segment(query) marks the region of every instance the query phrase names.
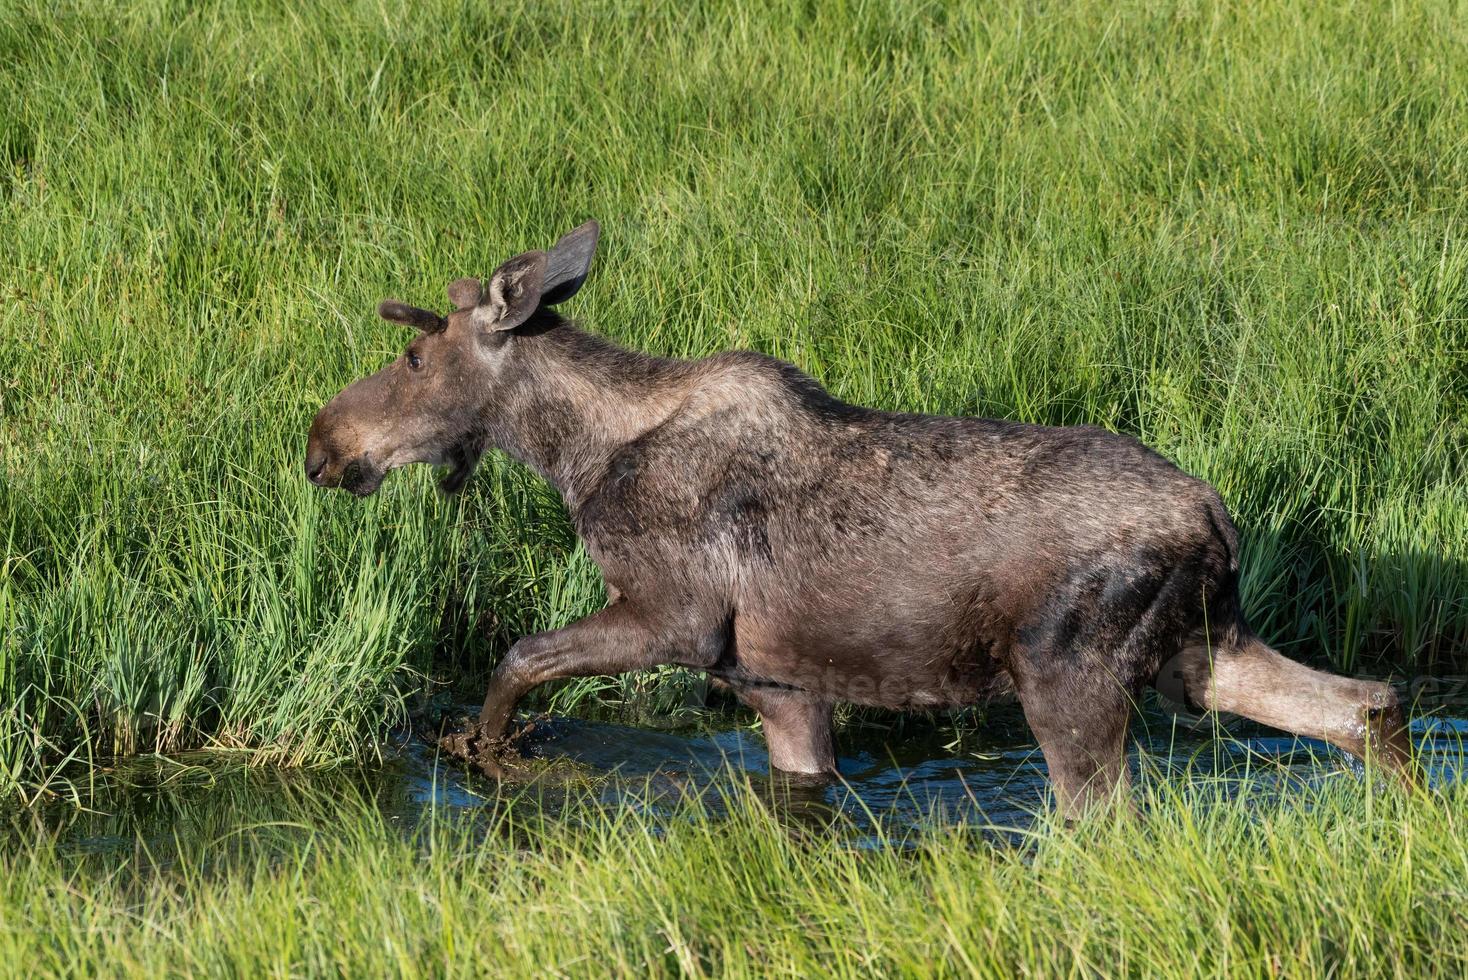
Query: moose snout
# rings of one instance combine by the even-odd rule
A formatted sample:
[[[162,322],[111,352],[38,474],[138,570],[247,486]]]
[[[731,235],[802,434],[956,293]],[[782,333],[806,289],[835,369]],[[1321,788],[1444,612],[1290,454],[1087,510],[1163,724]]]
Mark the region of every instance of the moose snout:
[[[340,487],[357,496],[368,496],[378,489],[386,472],[385,468],[378,466],[360,446],[350,429],[345,429],[327,406],[314,421],[309,434],[304,462],[304,470],[307,477],[316,486],[330,488]]]
[[[341,467],[337,465],[339,453],[335,453],[327,436],[327,426],[323,425],[319,416],[313,423],[309,433],[304,462],[304,471],[309,481],[318,486],[332,486]]]

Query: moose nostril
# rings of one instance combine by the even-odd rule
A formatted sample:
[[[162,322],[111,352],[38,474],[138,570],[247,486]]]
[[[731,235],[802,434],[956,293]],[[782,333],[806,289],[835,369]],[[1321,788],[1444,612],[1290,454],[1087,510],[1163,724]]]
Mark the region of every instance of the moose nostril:
[[[309,480],[313,483],[320,485],[322,475],[328,463],[328,455],[324,452],[319,451],[308,454],[305,464],[305,469]]]

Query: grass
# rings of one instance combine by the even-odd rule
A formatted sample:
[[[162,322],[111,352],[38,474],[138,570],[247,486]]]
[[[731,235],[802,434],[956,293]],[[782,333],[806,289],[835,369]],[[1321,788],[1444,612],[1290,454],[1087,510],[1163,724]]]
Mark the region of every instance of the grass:
[[[1153,784],[1143,822],[1094,822],[1069,833],[1045,822],[1015,846],[996,846],[975,827],[950,826],[909,833],[885,848],[853,847],[838,834],[791,820],[758,793],[739,793],[728,816],[710,820],[693,801],[669,819],[639,808],[600,809],[589,800],[550,821],[531,800],[512,801],[473,821],[436,816],[406,833],[363,796],[301,796],[275,819],[191,836],[164,860],[142,843],[128,857],[76,855],[46,837],[0,854],[0,972],[7,975],[218,976],[1239,976],[1458,977],[1468,965],[1468,859],[1462,846],[1468,802],[1461,784],[1438,799],[1375,794],[1350,778],[1284,799],[1243,795],[1226,801],[1206,784]]]
[[[443,286],[597,216],[605,229],[599,265],[571,312],[625,344],[682,356],[750,346],[794,360],[843,398],[884,407],[1102,425],[1135,433],[1220,488],[1245,532],[1247,606],[1259,629],[1290,653],[1350,671],[1461,672],[1468,663],[1468,228],[1468,19],[1461,3],[956,5],[855,0],[830,4],[360,2],[306,7],[268,2],[85,4],[0,0],[0,793],[33,795],[72,762],[203,745],[249,747],[289,764],[359,756],[434,683],[475,685],[509,640],[595,609],[602,587],[547,487],[496,458],[461,499],[437,498],[427,473],[400,473],[369,503],[313,491],[299,470],[311,414],[344,383],[381,365],[406,339],[371,313],[383,296],[441,307]],[[646,681],[563,688],[559,700],[633,698]],[[830,856],[828,885],[858,858]],[[356,866],[317,856],[330,873],[350,877]]]

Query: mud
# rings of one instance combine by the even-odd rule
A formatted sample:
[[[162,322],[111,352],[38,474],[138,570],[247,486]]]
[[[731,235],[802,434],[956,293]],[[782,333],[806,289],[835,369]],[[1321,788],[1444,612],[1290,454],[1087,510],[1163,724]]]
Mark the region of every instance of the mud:
[[[479,728],[475,719],[466,715],[457,719],[453,726],[454,730],[438,738],[435,744],[444,757],[460,761],[485,776],[505,784],[522,784],[535,782],[545,785],[563,785],[585,782],[599,778],[602,774],[567,757],[535,755],[524,750],[535,741],[537,730],[549,725],[549,716],[538,716],[514,727],[509,735],[497,737],[486,736]]]

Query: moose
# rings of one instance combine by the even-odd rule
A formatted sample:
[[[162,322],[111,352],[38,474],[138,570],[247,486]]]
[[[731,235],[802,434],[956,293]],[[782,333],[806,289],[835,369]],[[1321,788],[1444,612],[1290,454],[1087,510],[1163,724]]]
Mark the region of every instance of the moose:
[[[450,742],[463,754],[503,745],[517,704],[532,688],[558,678],[622,673],[672,664],[703,671],[760,715],[772,768],[802,774],[834,774],[832,707],[841,701],[894,709],[953,709],[1000,695],[1016,695],[1046,763],[1057,805],[1068,816],[1109,801],[1127,786],[1126,743],[1131,710],[1147,685],[1163,688],[1194,711],[1235,713],[1285,731],[1319,738],[1410,780],[1410,742],[1402,708],[1389,684],[1325,674],[1283,657],[1253,633],[1240,610],[1238,534],[1216,490],[1128,436],[1089,426],[1051,427],[1009,421],[880,411],[843,403],[795,366],[756,352],[726,352],[687,361],[634,352],[579,327],[556,312],[587,279],[600,229],[587,221],[545,251],[527,251],[501,264],[485,282],[466,277],[448,284],[448,316],[387,300],[379,315],[418,331],[399,358],[341,391],[316,415],[309,432],[304,469],[311,482],[366,497],[396,468],[416,462],[447,466],[441,490],[460,491],[487,449],[497,448],[551,482],[604,579],[609,604],[578,622],[517,640],[494,669],[477,723]]]

